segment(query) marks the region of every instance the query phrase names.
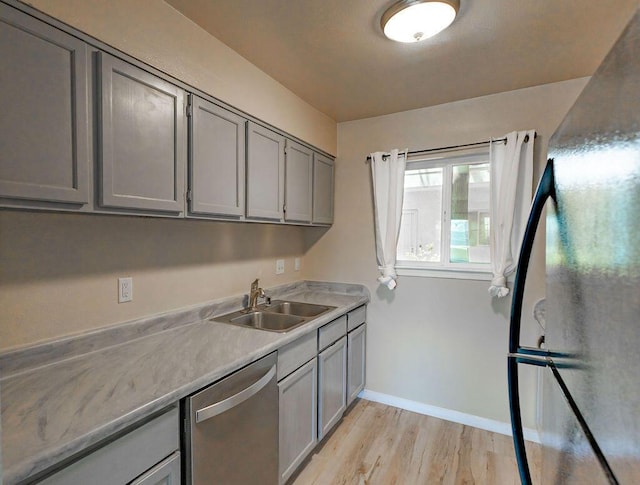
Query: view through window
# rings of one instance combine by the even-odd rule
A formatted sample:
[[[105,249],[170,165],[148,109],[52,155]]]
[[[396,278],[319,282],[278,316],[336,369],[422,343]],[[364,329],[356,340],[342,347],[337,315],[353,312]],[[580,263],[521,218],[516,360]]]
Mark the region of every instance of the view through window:
[[[440,152],[427,159],[409,160],[406,165],[403,211],[397,251],[398,267],[487,270],[490,262],[490,175],[488,146],[480,149]]]

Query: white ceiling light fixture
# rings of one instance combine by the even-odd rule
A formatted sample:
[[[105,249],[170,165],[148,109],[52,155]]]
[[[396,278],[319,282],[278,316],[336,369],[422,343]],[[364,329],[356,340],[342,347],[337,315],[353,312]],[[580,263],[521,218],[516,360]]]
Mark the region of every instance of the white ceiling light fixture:
[[[400,0],[389,8],[383,15],[381,19],[381,26],[385,36],[392,40],[407,43],[422,41],[435,35],[449,26],[454,20],[459,9],[459,0]]]

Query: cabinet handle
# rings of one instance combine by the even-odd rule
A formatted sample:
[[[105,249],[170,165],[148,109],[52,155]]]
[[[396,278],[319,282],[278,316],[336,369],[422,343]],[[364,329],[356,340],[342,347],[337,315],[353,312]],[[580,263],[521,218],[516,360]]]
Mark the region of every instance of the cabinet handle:
[[[263,389],[273,378],[276,373],[276,366],[274,365],[262,378],[243,390],[221,401],[196,411],[196,423],[199,423],[216,416],[240,404],[253,396]]]

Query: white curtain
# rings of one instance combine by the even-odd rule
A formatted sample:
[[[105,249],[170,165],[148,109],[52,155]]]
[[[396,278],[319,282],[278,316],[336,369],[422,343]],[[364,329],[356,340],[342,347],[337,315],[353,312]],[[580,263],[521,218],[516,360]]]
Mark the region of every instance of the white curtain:
[[[493,275],[489,292],[493,297],[504,297],[510,293],[505,279],[515,269],[528,216],[529,206],[531,199],[533,163],[533,154],[535,130],[508,133],[505,142],[491,143],[491,202],[490,206],[491,234],[491,263]]]
[[[381,274],[378,278],[380,284],[384,285],[392,291],[396,286],[397,275],[395,271],[397,239],[398,240],[402,211],[404,188],[404,175],[406,163],[406,150],[401,154],[398,149],[394,149],[388,154],[377,152],[371,154],[371,164],[374,196],[375,228],[377,260]]]

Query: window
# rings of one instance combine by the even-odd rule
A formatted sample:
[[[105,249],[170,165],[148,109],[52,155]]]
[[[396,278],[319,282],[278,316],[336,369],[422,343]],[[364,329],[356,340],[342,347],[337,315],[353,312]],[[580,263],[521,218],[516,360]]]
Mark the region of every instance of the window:
[[[406,161],[403,212],[397,249],[397,269],[403,274],[449,275],[453,272],[469,277],[490,273],[490,174],[488,145],[479,148],[438,152],[429,156]]]

